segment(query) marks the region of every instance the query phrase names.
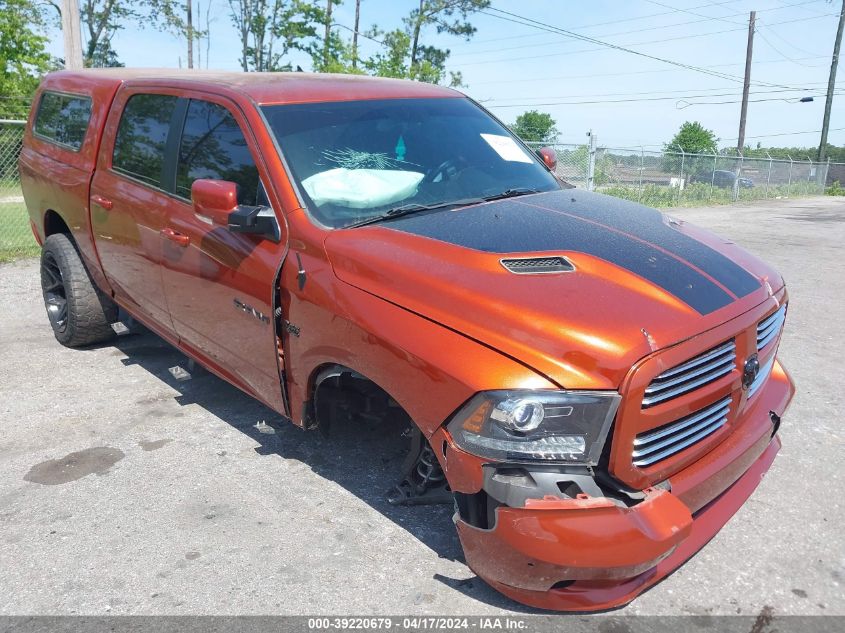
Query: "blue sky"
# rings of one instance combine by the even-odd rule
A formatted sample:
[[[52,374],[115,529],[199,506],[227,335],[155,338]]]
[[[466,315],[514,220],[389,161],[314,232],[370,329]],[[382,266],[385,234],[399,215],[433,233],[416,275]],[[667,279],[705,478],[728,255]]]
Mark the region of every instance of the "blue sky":
[[[492,12],[472,18],[478,32],[470,42],[425,32],[425,41],[452,50],[448,69],[462,71],[467,93],[508,123],[527,108],[549,112],[557,120],[562,141],[582,143],[591,128],[602,145],[621,147],[659,146],[669,140],[685,120],[697,120],[716,132],[723,146],[733,144],[737,133],[749,10],[757,10],[751,102],[748,111],[747,144],[817,146],[840,1],[816,0],[493,0],[493,7],[547,25],[679,63],[705,68],[711,75],[525,25],[514,24],[510,15]],[[132,26],[117,33],[112,44],[127,66],[177,67],[186,45],[169,34]],[[211,0],[212,34],[209,68],[238,70],[238,43],[226,0]],[[415,0],[362,0],[362,27],[393,28],[416,4]],[[829,140],[836,145],[845,145],[845,91],[834,102]],[[335,9],[335,22],[353,26],[354,0],[347,0]],[[796,103],[798,96],[815,96],[813,103]],[[372,53],[374,44],[362,41],[363,54]],[[59,38],[53,38],[53,54],[61,55]],[[845,86],[845,68],[840,68],[838,86]],[[307,59],[296,58],[293,62],[309,68]],[[200,0],[203,15],[208,0]]]

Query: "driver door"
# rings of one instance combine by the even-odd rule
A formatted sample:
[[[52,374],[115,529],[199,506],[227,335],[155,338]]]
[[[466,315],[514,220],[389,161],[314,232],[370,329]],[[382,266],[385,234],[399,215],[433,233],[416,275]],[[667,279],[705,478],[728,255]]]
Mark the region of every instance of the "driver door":
[[[182,344],[208,361],[214,369],[278,411],[284,411],[280,378],[281,350],[276,340],[273,321],[276,281],[286,250],[286,234],[277,242],[254,234],[234,233],[195,213],[191,200],[191,184],[201,178],[230,181],[238,183],[238,204],[270,206],[262,180],[263,167],[253,139],[239,110],[224,99],[204,94],[186,101],[178,142],[172,146],[175,157],[173,190],[175,194],[163,232],[162,277],[171,319]],[[284,226],[278,209],[274,209],[280,226]]]

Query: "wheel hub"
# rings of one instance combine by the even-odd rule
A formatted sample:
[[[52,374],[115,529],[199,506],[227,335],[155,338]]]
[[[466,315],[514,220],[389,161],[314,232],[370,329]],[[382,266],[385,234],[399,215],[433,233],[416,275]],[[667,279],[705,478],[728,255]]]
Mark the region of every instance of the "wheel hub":
[[[45,257],[42,266],[42,286],[45,304],[49,319],[54,329],[59,332],[64,331],[67,325],[68,309],[66,292],[63,278],[60,267],[52,254],[48,253]]]

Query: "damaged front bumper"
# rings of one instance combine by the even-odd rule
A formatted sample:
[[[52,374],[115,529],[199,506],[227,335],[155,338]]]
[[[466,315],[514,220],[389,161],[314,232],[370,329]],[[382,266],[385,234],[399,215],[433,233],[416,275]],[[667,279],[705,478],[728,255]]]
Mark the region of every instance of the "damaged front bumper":
[[[490,464],[455,447],[447,433],[439,430],[432,438],[432,445],[442,447],[443,465],[459,503],[455,521],[469,567],[493,587],[513,599],[534,607],[565,611],[593,611],[622,606],[676,569],[708,542],[750,496],[773,461],[782,443],[774,432],[794,392],[791,380],[778,362],[745,423],[732,440],[716,447],[705,459],[685,469],[660,486],[611,498],[589,474],[566,473],[552,468]]]

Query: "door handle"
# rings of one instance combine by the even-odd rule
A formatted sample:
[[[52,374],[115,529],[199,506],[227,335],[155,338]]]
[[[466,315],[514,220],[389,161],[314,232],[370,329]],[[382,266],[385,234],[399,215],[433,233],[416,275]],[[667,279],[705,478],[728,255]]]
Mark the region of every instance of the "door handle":
[[[190,241],[190,237],[182,234],[170,228],[165,228],[160,231],[160,235],[169,240],[174,242],[180,246],[185,247],[189,245]]]
[[[91,201],[98,206],[106,210],[111,210],[113,206],[112,201],[98,194],[93,194],[91,197]]]

